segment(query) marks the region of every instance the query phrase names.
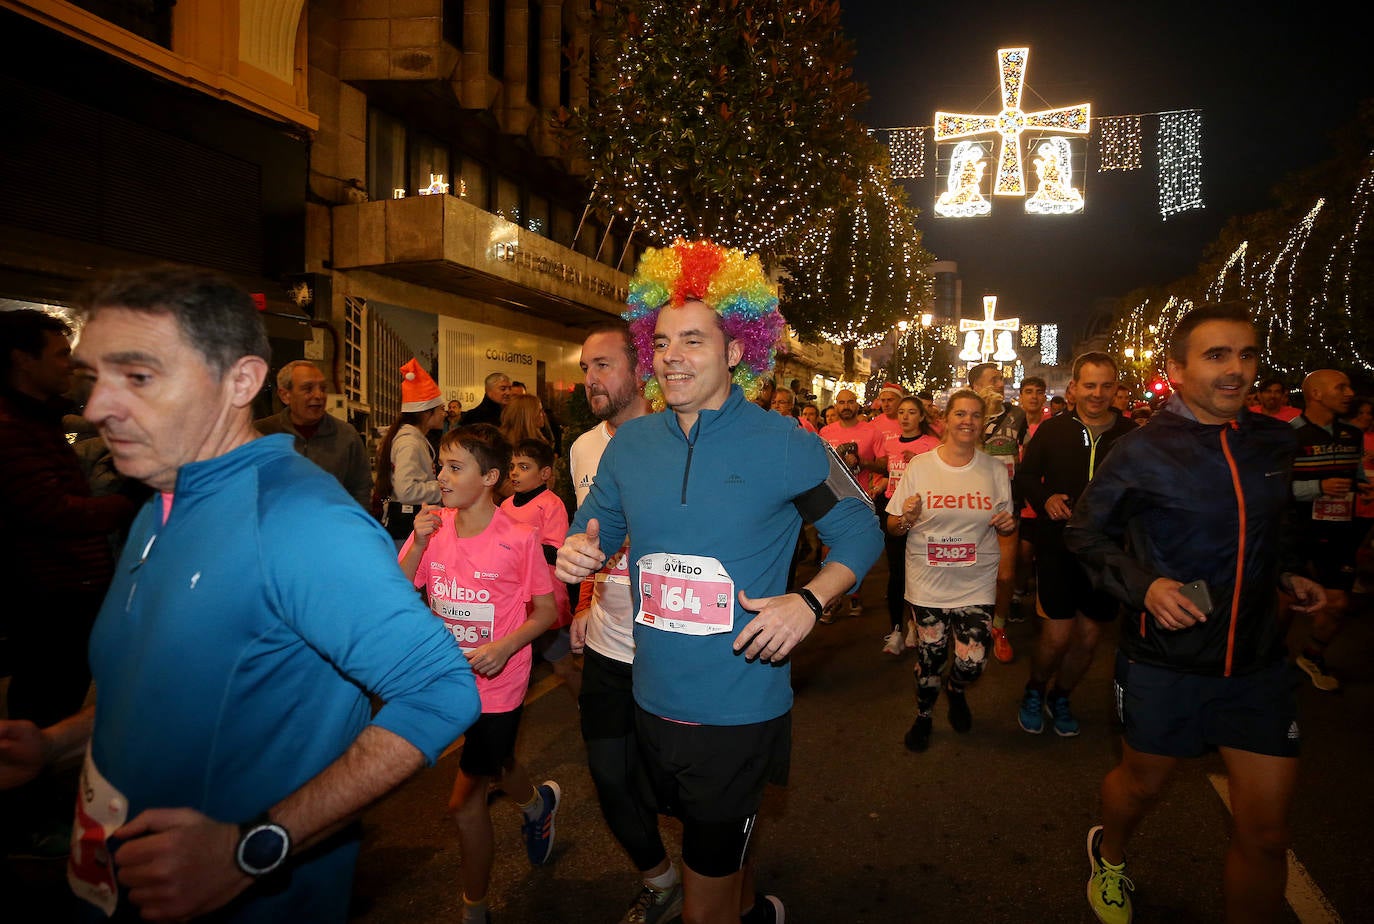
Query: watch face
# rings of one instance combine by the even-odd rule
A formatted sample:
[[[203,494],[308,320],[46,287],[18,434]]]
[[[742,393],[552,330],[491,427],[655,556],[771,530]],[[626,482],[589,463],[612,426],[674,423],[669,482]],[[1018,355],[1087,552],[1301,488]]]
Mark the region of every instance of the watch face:
[[[239,857],[241,866],[252,875],[260,875],[271,871],[284,860],[289,849],[289,839],[284,829],[277,825],[265,824],[252,829],[241,841],[239,847]]]

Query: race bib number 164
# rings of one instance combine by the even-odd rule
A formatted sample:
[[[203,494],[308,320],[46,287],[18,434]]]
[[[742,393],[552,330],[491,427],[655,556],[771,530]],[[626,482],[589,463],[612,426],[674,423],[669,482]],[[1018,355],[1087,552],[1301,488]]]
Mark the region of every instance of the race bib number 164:
[[[704,635],[728,632],[733,629],[734,597],[733,581],[718,560],[708,557],[658,553],[644,556],[639,561],[640,608],[635,621],[662,630],[694,635]]]

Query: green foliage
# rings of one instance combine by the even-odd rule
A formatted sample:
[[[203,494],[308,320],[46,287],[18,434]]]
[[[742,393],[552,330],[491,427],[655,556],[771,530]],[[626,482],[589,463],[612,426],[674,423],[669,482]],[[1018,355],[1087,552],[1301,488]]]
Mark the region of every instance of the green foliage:
[[[649,238],[665,244],[676,237],[707,238],[771,257],[790,250],[815,213],[839,204],[853,190],[851,161],[865,137],[855,112],[867,93],[851,76],[852,48],[841,32],[839,4],[833,0],[731,0],[707,3],[679,0],[622,0],[596,4],[609,56],[595,74],[590,110],[565,113],[559,126],[572,151],[590,161],[595,201],[604,213],[632,216]]]

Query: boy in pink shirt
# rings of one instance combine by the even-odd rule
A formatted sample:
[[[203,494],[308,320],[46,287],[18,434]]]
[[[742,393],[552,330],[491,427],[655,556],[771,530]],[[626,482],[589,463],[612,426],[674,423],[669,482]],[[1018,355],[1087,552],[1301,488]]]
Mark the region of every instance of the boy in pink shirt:
[[[561,498],[547,487],[552,479],[554,456],[552,447],[541,439],[527,439],[519,442],[513,449],[508,484],[513,493],[500,504],[502,512],[533,529],[541,542],[545,559],[552,575],[557,553],[567,535],[569,522],[567,509]],[[534,650],[550,664],[556,676],[563,680],[574,699],[580,694],[581,673],[571,655],[570,625],[572,617],[568,586],[553,577],[553,588],[556,618],[551,630],[535,643]]]
[[[457,822],[462,852],[463,924],[486,924],[489,919],[486,900],[494,850],[487,794],[494,780],[519,803],[524,815],[522,826],[531,863],[544,864],[551,856],[560,789],[552,779],[536,787],[514,756],[514,746],[531,667],[531,645],[556,619],[552,578],[537,535],[527,526],[514,520],[495,505],[493,492],[510,466],[511,450],[494,426],[477,425],[450,430],[440,441],[438,479],[443,507],[423,506],[399,555],[402,569],[426,595],[433,612],[442,619],[470,662],[482,704],[482,715],[467,732],[449,806]]]

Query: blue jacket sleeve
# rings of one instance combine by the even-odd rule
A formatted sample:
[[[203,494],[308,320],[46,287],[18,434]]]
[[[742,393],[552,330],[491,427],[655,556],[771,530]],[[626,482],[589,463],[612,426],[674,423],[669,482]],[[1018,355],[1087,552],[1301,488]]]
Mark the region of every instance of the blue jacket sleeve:
[[[396,563],[394,544],[367,512],[355,504],[321,504],[315,496],[300,498],[301,508],[273,520],[284,523],[311,522],[323,547],[319,559],[329,563],[328,575],[319,573],[316,560],[288,552],[302,537],[277,535],[264,523],[264,547],[280,616],[310,645],[347,677],[385,702],[371,722],[413,743],[430,764],[478,718],[481,707],[471,670],[457,645],[425,606]]]

